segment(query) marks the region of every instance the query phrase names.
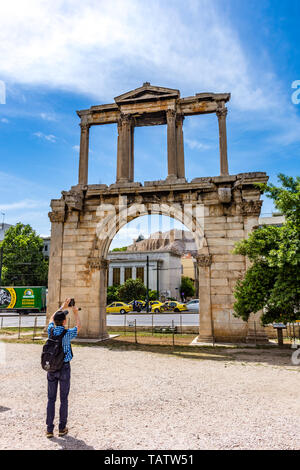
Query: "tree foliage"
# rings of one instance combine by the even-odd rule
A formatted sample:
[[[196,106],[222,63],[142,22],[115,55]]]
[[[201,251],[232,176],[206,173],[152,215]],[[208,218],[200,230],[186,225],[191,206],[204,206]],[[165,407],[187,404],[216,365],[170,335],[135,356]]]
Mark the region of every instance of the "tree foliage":
[[[119,295],[119,291],[118,293],[119,287],[120,286],[109,286],[107,289],[107,303],[108,305],[112,303],[113,302],[118,301],[120,300]]]
[[[119,298],[121,301],[125,302],[129,302],[133,300],[142,300],[145,298],[146,294],[147,291],[145,286],[141,280],[139,279],[128,279],[123,285],[118,288]]]
[[[159,298],[157,290],[151,290],[150,288],[149,293],[149,301],[157,300]],[[143,300],[145,299],[140,299]]]
[[[264,325],[273,322],[291,322],[299,318],[300,308],[300,268],[300,177],[293,178],[280,174],[278,177],[281,183],[281,188],[273,185],[260,185],[265,194],[274,200],[275,206],[286,217],[286,221],[281,227],[271,226],[264,226],[253,231],[246,240],[241,241],[236,245],[234,253],[247,256],[251,262],[251,266],[246,272],[244,279],[237,282],[234,293],[236,300],[234,306],[235,314],[247,321],[251,312],[255,313],[263,309],[261,320]]]
[[[30,225],[25,225],[21,223],[17,223],[16,225],[9,228],[5,234],[4,239],[0,245],[3,247],[3,260],[2,285],[10,285],[14,286],[19,285],[47,285],[48,269],[48,260],[45,260],[42,252],[43,248],[43,239],[37,235]]]
[[[181,296],[183,293],[185,298],[194,296],[195,294],[195,289],[193,280],[186,276],[182,276],[181,279],[180,292]]]

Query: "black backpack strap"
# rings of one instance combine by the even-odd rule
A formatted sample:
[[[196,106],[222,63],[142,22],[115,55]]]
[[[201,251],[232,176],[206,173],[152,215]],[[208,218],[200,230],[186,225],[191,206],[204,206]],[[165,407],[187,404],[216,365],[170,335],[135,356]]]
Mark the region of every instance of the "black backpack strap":
[[[62,333],[59,335],[58,336],[59,339],[60,337],[61,341],[65,335],[67,332],[67,331],[65,328]]]

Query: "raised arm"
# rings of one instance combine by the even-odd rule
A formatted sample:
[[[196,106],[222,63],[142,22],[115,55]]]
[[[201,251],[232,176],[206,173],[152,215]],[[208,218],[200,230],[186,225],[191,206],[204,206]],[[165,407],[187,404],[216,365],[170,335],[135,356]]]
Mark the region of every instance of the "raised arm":
[[[71,299],[70,298],[66,298],[59,310],[67,310],[67,309],[69,305],[69,303]],[[54,316],[56,312],[54,312],[49,321],[49,323],[55,322],[54,321]]]
[[[81,324],[78,311],[78,307],[74,306],[73,308],[72,306],[73,313],[75,318],[77,330],[79,332],[81,328]]]

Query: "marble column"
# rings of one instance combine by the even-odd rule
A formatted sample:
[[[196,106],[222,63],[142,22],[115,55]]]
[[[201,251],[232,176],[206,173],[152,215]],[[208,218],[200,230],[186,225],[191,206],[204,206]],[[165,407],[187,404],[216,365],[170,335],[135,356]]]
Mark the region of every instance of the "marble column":
[[[176,114],[175,110],[168,109],[166,113],[167,119],[167,136],[168,158],[168,178],[177,178],[177,155],[176,157],[177,152],[176,129]]]
[[[199,310],[199,331],[198,342],[212,342],[214,337],[213,319],[212,315],[211,296],[210,273],[212,258],[211,260],[211,255],[205,254],[201,254],[196,256],[197,263],[198,267],[199,291],[199,301],[200,305]]]
[[[52,212],[49,213],[49,217],[51,222],[51,239],[49,263],[49,272],[48,277],[49,283],[47,304],[46,327],[50,318],[60,306],[62,301],[61,296],[61,288],[62,266],[63,244],[65,213],[64,207],[61,207],[59,211],[54,207]]]
[[[136,266],[133,266],[132,269],[132,279],[136,279]]]
[[[98,259],[93,267],[91,267],[91,290],[93,293],[93,297],[91,303],[86,310],[85,314],[88,318],[87,324],[87,328],[83,328],[79,335],[82,337],[105,339],[109,337],[106,327],[106,308],[107,286],[107,276],[108,264],[107,260],[102,259]]]
[[[118,121],[118,129],[117,148],[117,165],[116,182],[119,182],[121,177],[121,166],[122,152],[121,148],[122,134],[122,122],[120,118]]]
[[[125,281],[125,268],[126,267],[122,266],[120,268],[120,285],[123,285]]]
[[[226,124],[227,108],[223,105],[223,106],[218,108],[216,112],[218,118],[219,130],[219,135],[220,157],[220,174],[223,175],[229,175],[228,168],[227,145],[227,137]]]
[[[176,118],[176,137],[177,153],[177,174],[178,178],[185,178],[185,172],[184,151],[183,129],[183,123],[184,117],[182,114],[178,114]]]
[[[109,270],[108,282],[108,286],[112,286],[113,284],[113,270],[112,266],[109,266],[108,270]]]
[[[128,182],[133,181],[134,174],[133,169],[133,129],[131,116],[122,114],[120,118],[118,124],[118,140],[117,163],[117,182]]]
[[[131,121],[130,134],[130,162],[129,177],[129,181],[132,182],[134,181],[134,127]]]
[[[87,185],[88,183],[88,165],[89,143],[89,124],[83,123],[80,124],[81,129],[80,148],[79,168],[79,172],[78,183],[82,185]]]

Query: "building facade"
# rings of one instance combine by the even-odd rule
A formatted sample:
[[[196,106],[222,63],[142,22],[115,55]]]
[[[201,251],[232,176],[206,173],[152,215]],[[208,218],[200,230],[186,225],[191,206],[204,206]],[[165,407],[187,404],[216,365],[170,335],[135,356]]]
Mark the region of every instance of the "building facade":
[[[180,254],[170,251],[163,251],[157,252],[153,251],[143,252],[144,251],[132,252],[121,251],[119,252],[110,252],[108,255],[109,266],[108,271],[108,286],[117,285],[122,285],[128,279],[140,279],[146,287],[148,282],[149,289],[159,291],[159,297],[163,299],[168,297],[179,298],[179,290],[181,279],[181,259]],[[149,266],[147,271],[147,256],[148,258]],[[148,271],[149,277],[147,276]]]
[[[0,242],[3,241],[5,234],[5,232],[13,225],[9,224],[4,223],[0,224]]]
[[[49,236],[47,237],[41,237],[43,240],[43,254],[45,258],[49,258],[50,250],[51,237]]]

